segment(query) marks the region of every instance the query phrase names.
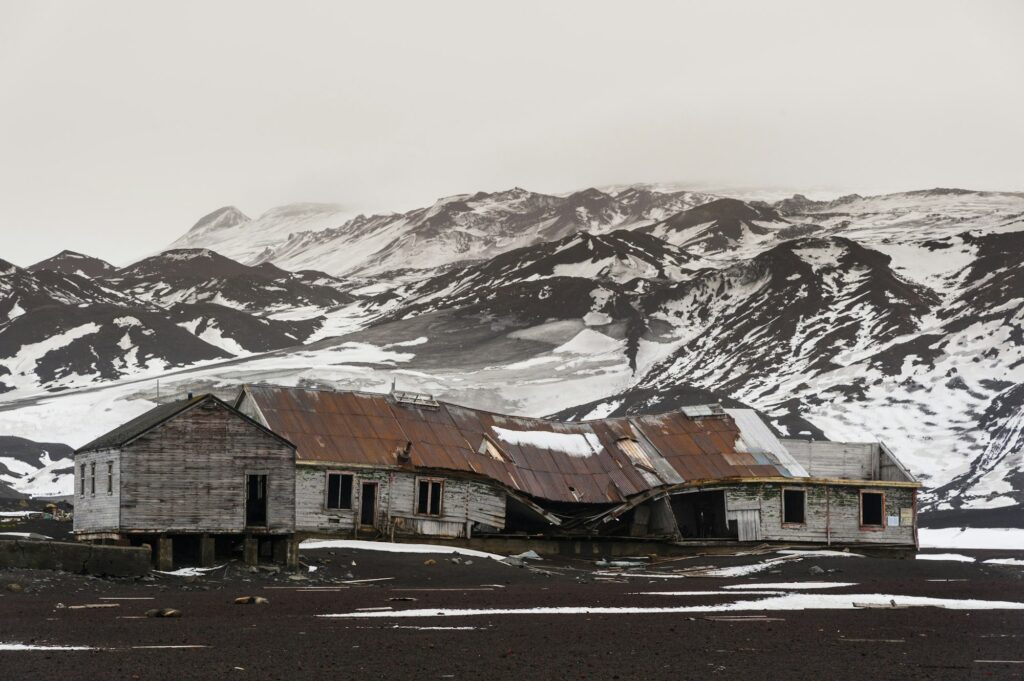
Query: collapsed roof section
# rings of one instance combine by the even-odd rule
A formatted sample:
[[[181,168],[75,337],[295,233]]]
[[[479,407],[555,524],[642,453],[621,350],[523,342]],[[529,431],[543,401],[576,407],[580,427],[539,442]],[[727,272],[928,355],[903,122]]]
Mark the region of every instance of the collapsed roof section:
[[[489,478],[515,491],[549,502],[618,504],[646,492],[694,481],[806,477],[807,473],[752,410],[711,411],[690,417],[681,412],[574,422],[504,415],[437,401],[410,400],[405,396],[247,384],[242,390],[235,405],[296,445],[298,462],[383,467],[407,467],[464,472]]]

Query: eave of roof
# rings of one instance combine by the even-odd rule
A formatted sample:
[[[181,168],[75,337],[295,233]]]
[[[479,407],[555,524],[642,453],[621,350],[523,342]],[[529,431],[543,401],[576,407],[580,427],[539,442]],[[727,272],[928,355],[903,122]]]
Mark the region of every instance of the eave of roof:
[[[75,450],[75,454],[105,449],[125,447],[138,438],[188,410],[204,402],[212,401],[292,449],[297,448],[287,438],[240,412],[236,408],[210,393],[206,393],[186,399],[157,406]]]

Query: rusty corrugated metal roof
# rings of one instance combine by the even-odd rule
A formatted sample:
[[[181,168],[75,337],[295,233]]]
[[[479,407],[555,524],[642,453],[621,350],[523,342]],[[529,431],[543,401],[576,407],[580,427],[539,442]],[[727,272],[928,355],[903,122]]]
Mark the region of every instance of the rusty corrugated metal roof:
[[[749,452],[736,450],[741,430],[730,416],[692,419],[679,412],[658,415],[572,422],[504,415],[441,402],[435,407],[395,401],[390,395],[261,385],[246,386],[241,397],[253,399],[267,426],[296,445],[298,461],[400,467],[397,453],[412,441],[408,467],[460,471],[484,476],[539,499],[558,502],[617,503],[655,487],[693,480],[729,479],[785,475],[789,472],[761,463]],[[655,464],[651,470],[640,469],[616,443],[621,438],[636,439]],[[508,459],[500,461],[479,450],[486,437]]]

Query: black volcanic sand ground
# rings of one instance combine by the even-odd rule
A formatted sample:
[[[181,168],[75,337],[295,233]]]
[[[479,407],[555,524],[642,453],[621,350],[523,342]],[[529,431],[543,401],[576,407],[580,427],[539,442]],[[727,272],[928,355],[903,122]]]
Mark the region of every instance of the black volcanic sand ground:
[[[102,579],[40,571],[0,570],[0,643],[92,646],[103,650],[71,652],[45,651],[0,652],[0,679],[459,679],[961,679],[1024,679],[1024,658],[1024,611],[923,609],[741,612],[733,615],[768,617],[758,621],[719,621],[717,613],[533,615],[502,615],[392,619],[324,619],[315,615],[378,608],[695,605],[727,602],[750,596],[656,596],[636,593],[668,590],[717,591],[727,584],[824,580],[858,583],[826,593],[879,593],[1024,602],[1024,567],[874,558],[808,558],[742,579],[694,578],[599,581],[592,562],[546,560],[535,564],[552,575],[478,558],[453,562],[448,555],[395,554],[336,549],[303,552],[303,561],[318,568],[306,581],[294,581],[282,574],[253,574],[237,563],[200,578],[160,577],[138,581]],[[699,557],[664,564],[665,569],[760,562],[769,556]],[[144,618],[145,610],[160,607],[180,608],[181,619]],[[268,597],[268,605],[233,605],[234,597],[253,594]],[[61,607],[90,603],[119,603],[115,608],[77,609]],[[141,649],[132,646],[203,645],[207,648]],[[340,584],[338,580],[392,578],[362,585]],[[1010,553],[965,552],[982,559]],[[420,629],[415,627],[474,627],[468,630]],[[18,594],[5,589],[10,582],[24,587]],[[811,575],[812,565],[827,571]]]

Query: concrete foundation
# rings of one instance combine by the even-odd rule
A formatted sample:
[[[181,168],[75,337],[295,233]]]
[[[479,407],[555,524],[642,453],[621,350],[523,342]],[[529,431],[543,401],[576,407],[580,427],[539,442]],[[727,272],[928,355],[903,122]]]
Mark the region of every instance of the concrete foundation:
[[[95,545],[69,542],[2,540],[0,544],[0,568],[12,568],[58,570],[100,576],[123,577],[139,577],[147,575],[150,570],[150,552],[144,548]]]

